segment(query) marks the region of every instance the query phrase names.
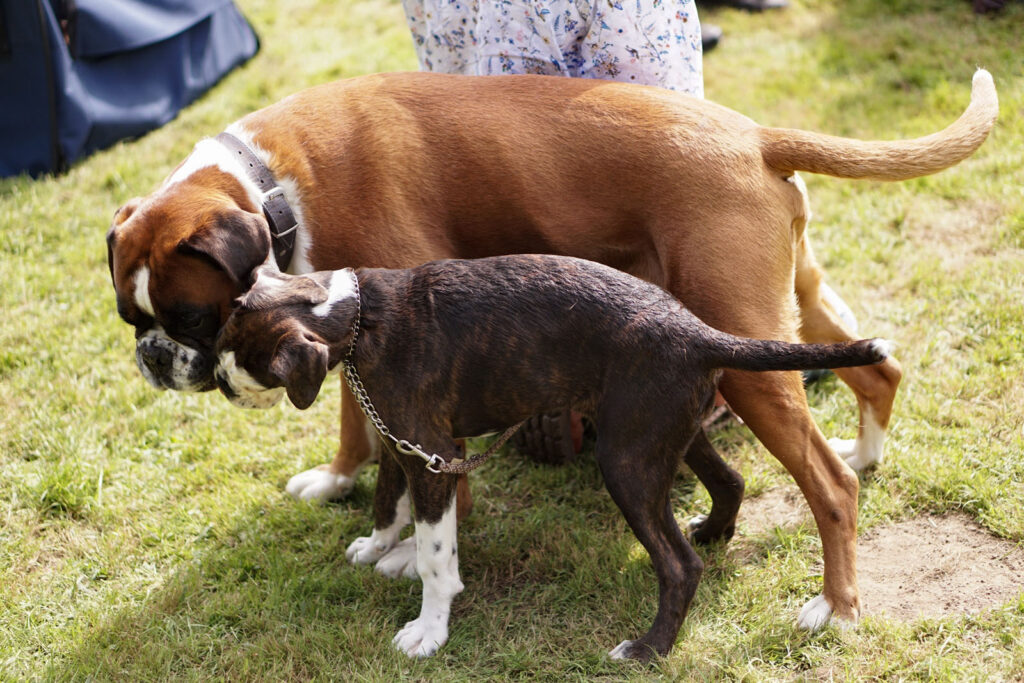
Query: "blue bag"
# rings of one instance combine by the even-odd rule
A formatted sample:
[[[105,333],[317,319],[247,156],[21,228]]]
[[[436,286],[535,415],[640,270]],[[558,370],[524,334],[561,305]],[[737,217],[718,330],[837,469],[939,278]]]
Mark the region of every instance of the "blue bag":
[[[0,178],[25,172],[35,175],[65,170],[72,162],[121,139],[139,136],[172,120],[178,112],[259,50],[258,37],[231,0],[0,0]]]

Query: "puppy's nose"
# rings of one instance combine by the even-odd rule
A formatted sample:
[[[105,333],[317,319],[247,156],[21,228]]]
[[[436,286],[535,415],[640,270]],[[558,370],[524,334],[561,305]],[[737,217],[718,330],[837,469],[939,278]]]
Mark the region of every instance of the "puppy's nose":
[[[217,386],[228,400],[232,400],[238,397],[238,394],[231,387],[223,373],[218,370],[214,374],[214,378]]]

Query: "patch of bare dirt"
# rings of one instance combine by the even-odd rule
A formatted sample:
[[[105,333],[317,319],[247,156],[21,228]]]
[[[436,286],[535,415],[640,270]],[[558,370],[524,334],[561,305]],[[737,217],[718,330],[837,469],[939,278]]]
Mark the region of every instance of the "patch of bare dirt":
[[[1014,599],[1024,590],[1024,552],[1013,543],[993,536],[966,515],[951,514],[943,516],[923,515],[869,531],[858,539],[858,575],[864,615],[882,615],[902,620],[972,614]],[[737,539],[741,556],[743,537],[759,536],[777,526],[787,528],[814,521],[798,488],[786,486],[773,489],[755,498],[745,500],[740,512]]]
[[[813,524],[813,517],[800,489],[794,485],[773,488],[756,497],[744,499],[738,515],[737,526],[740,535],[750,537],[760,535],[776,527],[791,528],[806,522]]]
[[[881,528],[873,529],[858,541],[858,569],[864,614],[883,614],[904,620],[975,613],[1011,600],[1024,591],[1024,552],[1013,543],[994,537],[965,515],[953,514],[940,517],[924,515]]]

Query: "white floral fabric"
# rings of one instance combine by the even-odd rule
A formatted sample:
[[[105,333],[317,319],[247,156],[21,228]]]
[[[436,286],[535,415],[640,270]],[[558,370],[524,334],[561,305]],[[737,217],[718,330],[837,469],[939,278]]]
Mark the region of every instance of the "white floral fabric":
[[[422,70],[477,75],[512,73],[532,73],[613,80],[659,86],[703,97],[701,31],[694,0],[402,0]]]

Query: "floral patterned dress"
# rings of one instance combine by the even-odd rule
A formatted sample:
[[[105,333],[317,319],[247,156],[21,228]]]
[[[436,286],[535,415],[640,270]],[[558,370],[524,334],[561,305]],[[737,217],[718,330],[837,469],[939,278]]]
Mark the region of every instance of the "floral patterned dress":
[[[694,0],[402,0],[422,70],[477,75],[512,73],[531,73],[603,79],[659,86],[703,97],[701,32]]]

